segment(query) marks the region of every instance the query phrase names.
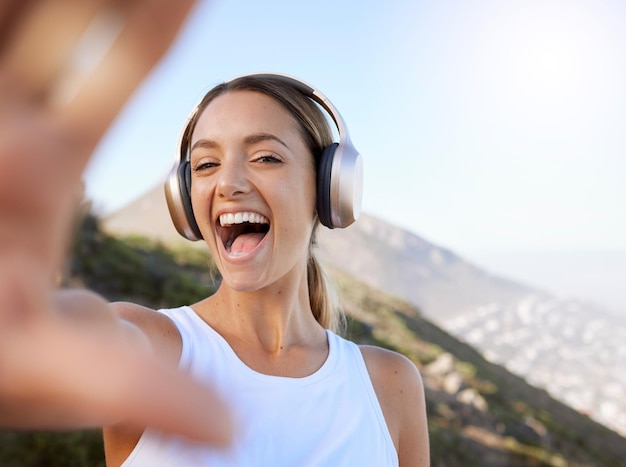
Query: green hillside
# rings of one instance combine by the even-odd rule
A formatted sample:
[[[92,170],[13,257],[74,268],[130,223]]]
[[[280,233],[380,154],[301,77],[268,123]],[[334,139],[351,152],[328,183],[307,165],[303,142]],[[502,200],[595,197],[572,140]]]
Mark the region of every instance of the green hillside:
[[[626,466],[626,440],[602,426],[551,398],[547,393],[530,386],[504,369],[488,362],[477,352],[424,319],[416,308],[334,271],[329,271],[339,291],[348,315],[347,337],[359,343],[372,343],[401,352],[413,360],[423,373],[426,390],[431,448],[432,466]],[[215,290],[216,282],[204,254],[195,249],[172,250],[138,237],[120,239],[103,233],[96,219],[86,215],[77,233],[67,271],[66,284],[74,286],[86,286],[99,292],[111,300],[132,300],[154,307],[174,306],[195,301]],[[27,466],[104,466],[101,440],[98,431],[80,431],[68,433],[33,432],[24,433],[0,431],[0,467]]]
[[[352,322],[348,337],[359,343],[372,343],[401,352],[413,360],[422,372],[425,381],[430,433],[432,466],[626,466],[626,439],[554,399],[544,391],[531,386],[502,367],[488,362],[474,349],[451,336],[423,318],[415,307],[339,274],[333,274]],[[451,378],[456,384],[445,384]]]

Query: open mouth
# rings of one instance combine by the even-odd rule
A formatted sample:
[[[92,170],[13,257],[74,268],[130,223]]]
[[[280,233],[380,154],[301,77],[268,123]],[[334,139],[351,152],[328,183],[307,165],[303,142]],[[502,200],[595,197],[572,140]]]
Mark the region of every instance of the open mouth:
[[[227,252],[231,254],[243,254],[251,251],[255,249],[263,239],[269,230],[269,220],[265,217],[259,214],[251,212],[239,212],[237,213],[227,213],[219,216],[218,233]]]

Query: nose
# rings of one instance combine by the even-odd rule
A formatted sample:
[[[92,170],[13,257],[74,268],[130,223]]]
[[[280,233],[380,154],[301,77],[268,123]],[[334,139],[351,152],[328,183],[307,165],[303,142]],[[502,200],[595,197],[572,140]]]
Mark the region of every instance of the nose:
[[[216,189],[218,197],[227,199],[236,197],[249,192],[250,186],[246,169],[245,163],[234,160],[224,160],[221,165]]]

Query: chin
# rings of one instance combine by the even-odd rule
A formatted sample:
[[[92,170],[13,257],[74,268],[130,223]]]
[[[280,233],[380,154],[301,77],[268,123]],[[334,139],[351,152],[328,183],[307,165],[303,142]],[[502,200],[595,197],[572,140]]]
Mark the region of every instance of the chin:
[[[255,275],[248,273],[238,274],[222,275],[222,285],[236,292],[240,292],[245,293],[254,292],[261,289],[266,285],[265,281],[257,275]]]

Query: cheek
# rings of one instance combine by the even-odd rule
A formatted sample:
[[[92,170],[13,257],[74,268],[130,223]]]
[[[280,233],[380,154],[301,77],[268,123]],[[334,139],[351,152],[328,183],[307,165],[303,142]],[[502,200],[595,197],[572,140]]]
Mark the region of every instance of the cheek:
[[[205,240],[209,240],[210,235],[212,231],[211,210],[210,211],[211,201],[211,191],[206,183],[198,182],[200,183],[192,183],[190,192],[191,204],[193,215],[202,233]]]
[[[314,214],[316,212],[317,194],[317,184],[316,173],[315,169],[312,165],[305,168],[305,174],[302,178],[302,181],[300,187],[303,193],[303,195],[308,201]]]
[[[316,176],[312,176],[310,182],[309,187],[307,191],[307,197],[309,201],[312,216],[317,219],[317,181],[315,177]]]
[[[315,217],[317,208],[316,204],[317,192],[317,188],[314,177],[309,175],[302,175],[293,178],[290,183],[284,185],[281,195],[286,202],[292,206],[292,211],[301,218],[303,215],[310,218]]]
[[[192,181],[190,192],[191,202],[194,212],[205,212],[207,208],[208,203],[210,200],[210,190],[207,183],[200,179],[197,179]]]

